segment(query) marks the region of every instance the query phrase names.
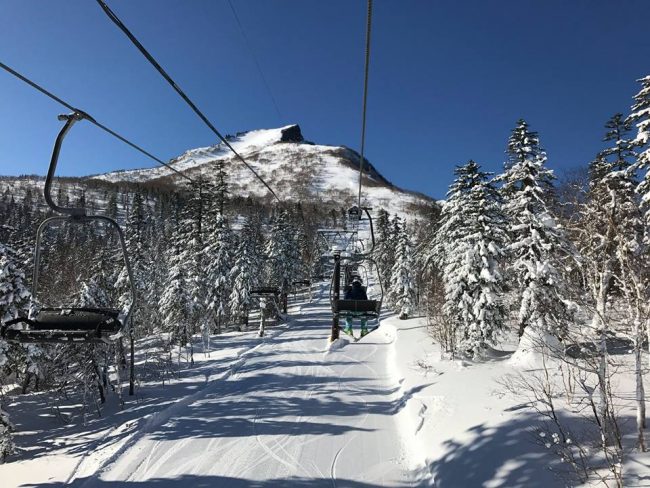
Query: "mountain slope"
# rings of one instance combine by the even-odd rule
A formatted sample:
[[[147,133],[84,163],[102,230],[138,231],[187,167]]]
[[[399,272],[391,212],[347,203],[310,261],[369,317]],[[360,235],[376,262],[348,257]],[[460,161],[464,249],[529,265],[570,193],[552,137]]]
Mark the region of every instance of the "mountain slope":
[[[353,204],[357,199],[360,156],[354,151],[343,146],[320,145],[305,141],[298,125],[289,125],[282,128],[250,131],[227,137],[230,143],[274,190],[282,200],[309,202],[336,202],[344,206]],[[216,173],[216,163],[224,161],[228,177],[232,195],[269,199],[271,195],[261,182],[240,162],[224,144],[190,150],[170,161],[174,168],[192,177],[203,177],[209,179]],[[384,208],[390,212],[409,215],[429,205],[433,201],[424,195],[403,190],[391,184],[366,160],[364,177],[362,203],[377,208]],[[120,171],[95,176],[91,178],[114,183],[125,182],[136,182],[140,183],[165,180],[177,184],[184,184],[185,180],[166,167]]]

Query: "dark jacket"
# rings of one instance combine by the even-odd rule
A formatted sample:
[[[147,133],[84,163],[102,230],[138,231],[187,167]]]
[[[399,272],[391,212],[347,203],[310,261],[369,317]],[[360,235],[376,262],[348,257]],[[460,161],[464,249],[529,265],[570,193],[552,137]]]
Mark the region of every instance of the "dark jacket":
[[[351,287],[347,290],[345,294],[344,299],[349,300],[368,300],[367,295],[365,290],[361,284],[357,282],[353,282]]]

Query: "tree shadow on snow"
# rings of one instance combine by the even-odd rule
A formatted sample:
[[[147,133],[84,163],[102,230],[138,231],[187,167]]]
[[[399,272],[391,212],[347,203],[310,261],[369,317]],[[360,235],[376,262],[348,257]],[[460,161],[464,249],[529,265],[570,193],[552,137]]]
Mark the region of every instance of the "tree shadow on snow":
[[[562,471],[564,467],[557,458],[533,441],[533,428],[539,425],[538,417],[524,414],[521,418],[495,426],[476,425],[467,431],[474,438],[462,444],[452,440],[445,442],[445,455],[428,466],[438,488],[475,487],[496,487],[521,488],[562,486],[566,484],[555,473]]]
[[[193,475],[184,475],[174,478],[158,478],[142,481],[108,481],[92,479],[79,479],[70,484],[57,483],[39,484],[38,487],[47,488],[62,488],[63,486],[75,488],[81,488],[85,486],[90,486],[100,488],[117,488],[122,486],[136,488],[176,488],[180,487],[203,488],[213,488],[217,487],[234,488],[329,488],[337,487],[342,488],[377,488],[377,483],[356,481],[347,479],[290,477],[266,480],[254,480],[224,476],[207,475],[203,476]],[[406,488],[412,484],[393,484],[384,486],[388,488]],[[37,485],[22,485],[22,488],[31,488]]]
[[[369,431],[362,426],[348,425],[348,418],[364,413],[392,416],[406,404],[394,395],[398,388],[385,388],[385,378],[365,377],[353,374],[360,363],[349,358],[332,355],[326,360],[316,351],[294,350],[293,342],[316,340],[325,342],[329,332],[320,315],[303,315],[296,326],[300,331],[299,338],[288,328],[279,335],[261,340],[250,336],[227,336],[211,340],[215,349],[238,347],[247,349],[262,342],[272,345],[247,355],[245,363],[235,369],[236,380],[220,380],[207,384],[204,377],[227,372],[233,358],[221,364],[209,361],[197,363],[194,368],[186,370],[192,377],[185,377],[164,386],[148,383],[137,399],[126,397],[128,407],[121,411],[115,395],[108,396],[109,404],[104,406],[102,418],[91,417],[86,425],[66,424],[55,418],[42,393],[17,397],[12,409],[18,413],[13,419],[17,425],[19,446],[30,446],[28,450],[16,456],[12,460],[39,457],[60,450],[72,454],[98,450],[118,442],[138,428],[136,422],[147,416],[154,415],[180,399],[199,392],[194,401],[149,435],[155,439],[205,438],[265,435],[340,435],[352,431]],[[317,486],[323,480],[303,480],[295,478],[262,484],[248,480],[231,480],[209,477],[209,483],[223,482],[220,486],[296,486]],[[128,422],[133,426],[102,438],[102,433],[112,426],[122,425]],[[366,486],[345,481],[338,486]],[[161,480],[156,486],[162,486],[170,480]],[[198,478],[195,483],[204,483],[204,478]],[[61,445],[62,438],[69,444]],[[40,419],[35,429],[35,419]]]

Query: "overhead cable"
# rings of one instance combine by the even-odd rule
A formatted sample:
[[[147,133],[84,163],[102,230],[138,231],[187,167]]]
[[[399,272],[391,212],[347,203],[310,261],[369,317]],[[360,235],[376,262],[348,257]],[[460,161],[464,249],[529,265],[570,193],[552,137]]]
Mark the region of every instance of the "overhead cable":
[[[84,118],[94,125],[138,151],[161,165],[166,167],[189,181],[193,181],[192,179],[172,166],[124,137],[101,123],[85,112],[75,107],[20,73],[0,61],[0,68],[1,68],[30,86],[73,112],[83,114]]]
[[[362,114],[361,142],[360,149],[359,187],[358,192],[358,205],[361,209],[361,203],[362,183],[364,163],[365,138],[366,128],[367,96],[368,89],[369,67],[370,59],[371,37],[372,12],[373,2],[372,0],[367,0],[367,7],[366,32],[365,54],[364,77],[363,93]]]
[[[280,121],[284,120],[275,98],[263,72],[261,66],[250,41],[249,40],[242,23],[231,0],[227,0],[234,17],[239,27],[242,36],[245,42],[247,48],[257,68],[257,70],[269,96]]]
[[[269,191],[280,204],[282,202],[270,186],[241,155],[237,152],[227,139],[223,136],[203,113],[199,109],[149,52],[145,48],[103,0],[97,0],[97,2],[112,22],[123,32],[142,54],[154,67],[159,73],[205,124],[233,153],[255,176]]]

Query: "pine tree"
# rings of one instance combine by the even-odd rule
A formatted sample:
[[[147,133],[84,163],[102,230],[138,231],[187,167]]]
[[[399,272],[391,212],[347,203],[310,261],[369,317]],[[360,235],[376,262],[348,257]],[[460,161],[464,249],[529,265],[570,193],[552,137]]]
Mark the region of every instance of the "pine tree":
[[[186,281],[191,302],[188,303],[190,335],[194,333],[196,327],[205,322],[208,290],[211,285],[206,271],[207,263],[204,253],[205,249],[206,218],[208,209],[206,193],[210,191],[211,186],[201,179],[189,185],[189,196],[182,209],[181,227],[184,227],[186,231],[184,235],[185,240],[182,244],[183,249],[182,253],[186,268]]]
[[[637,191],[641,198],[641,207],[644,218],[644,224],[643,229],[645,246],[635,253],[631,252],[626,254],[626,266],[627,279],[623,290],[629,304],[634,313],[630,318],[634,325],[635,347],[635,363],[638,443],[640,450],[645,450],[644,430],[646,426],[645,403],[645,395],[641,359],[644,323],[643,317],[647,317],[649,312],[647,299],[650,288],[650,267],[647,250],[650,243],[650,75],[639,80],[641,87],[640,91],[635,95],[631,113],[628,119],[629,123],[634,123],[637,129],[637,134],[633,142],[638,153],[635,169],[646,171],[643,180],[637,187]],[[645,319],[645,332],[650,340],[650,327]]]
[[[134,334],[141,336],[152,331],[150,327],[153,322],[151,318],[152,309],[151,305],[152,301],[151,289],[152,279],[152,268],[153,264],[149,247],[146,236],[148,223],[147,219],[144,200],[140,192],[135,192],[128,213],[125,232],[126,236],[126,246],[132,273],[133,283],[135,289],[136,301],[131,319]],[[131,300],[131,291],[128,273],[124,265],[116,281],[115,287],[120,291],[119,303],[121,308],[127,307]]]
[[[449,352],[455,353],[459,331],[463,329],[463,324],[470,323],[473,318],[471,314],[472,309],[469,299],[472,282],[469,274],[470,268],[467,263],[471,244],[465,238],[465,223],[470,217],[467,206],[465,203],[474,184],[475,175],[471,174],[477,169],[474,165],[457,166],[454,172],[456,177],[450,187],[440,215],[440,226],[427,247],[425,261],[434,265],[441,271],[444,287],[443,323],[435,325],[451,329],[445,332]]]
[[[650,226],[650,75],[638,80],[641,85],[640,91],[635,95],[631,113],[627,119],[630,124],[634,123],[637,129],[637,134],[632,142],[637,147],[638,154],[636,166],[640,170],[645,171],[644,180],[639,184],[637,192],[641,195],[642,202],[642,207],[645,215],[646,233],[646,242],[650,242],[650,234],[647,230]]]
[[[629,138],[631,127],[629,121],[623,119],[622,114],[617,113],[606,123],[607,132],[604,140],[612,145],[602,151],[589,166],[589,186],[586,202],[583,206],[580,224],[580,254],[586,259],[587,279],[596,307],[592,324],[597,330],[605,326],[606,307],[616,276],[620,274],[619,257],[630,252],[636,253],[639,245],[637,240],[642,227],[638,203],[634,193],[637,183],[634,169],[632,165],[635,155],[633,145]],[[631,242],[634,249],[630,249]]]
[[[174,226],[171,241],[171,246],[167,253],[166,264],[168,270],[164,290],[160,298],[159,307],[162,320],[163,331],[170,334],[170,343],[184,346],[191,343],[195,300],[192,294],[193,288],[190,283],[192,264],[188,265],[188,260],[192,259],[192,254],[187,251],[188,244],[193,231],[191,221],[179,215]]]
[[[266,279],[267,283],[283,288],[288,284],[292,282],[298,271],[300,258],[297,244],[295,240],[295,234],[293,226],[290,223],[286,210],[281,210],[278,214],[273,223],[267,243],[265,252],[267,260],[266,273]]]
[[[612,331],[608,305],[616,287],[626,295],[633,289],[640,272],[645,272],[644,266],[638,267],[643,261],[643,233],[642,218],[635,193],[636,179],[633,165],[634,151],[628,135],[631,129],[628,121],[624,121],[621,114],[616,114],[605,124],[608,130],[604,140],[611,143],[610,147],[601,152],[589,167],[589,187],[586,201],[581,211],[579,249],[583,258],[583,266],[588,292],[595,306],[591,324],[599,353],[599,361],[597,375],[601,424],[606,445],[616,442],[615,428],[607,410],[610,394],[607,340]],[[624,306],[630,300],[618,300],[622,308],[628,308],[628,316],[634,316],[634,310]]]
[[[15,254],[12,249],[0,243],[0,323],[26,314],[29,304],[30,294],[24,284],[24,273],[20,267]],[[11,435],[13,428],[6,413],[0,407],[0,462],[13,453],[14,447]],[[2,366],[9,360],[7,344],[0,339],[0,366]]]
[[[233,265],[233,236],[227,223],[221,215],[217,214],[210,226],[205,253],[205,259],[207,263],[207,279],[209,284],[207,294],[207,308],[210,318],[217,326],[217,333],[221,333],[221,325],[229,314],[229,297],[232,290],[231,273]],[[209,323],[205,323],[206,333],[210,331]]]
[[[399,228],[399,232],[397,236],[397,244],[395,252],[395,263],[391,271],[392,281],[390,288],[390,300],[399,316],[402,320],[407,319],[415,310],[416,295],[415,291],[412,247],[405,222]]]
[[[479,166],[473,160],[455,170],[456,178],[448,193],[448,198],[442,210],[440,226],[430,250],[431,258],[442,271],[445,293],[444,313],[447,318],[453,321],[460,346],[477,358],[487,346],[496,342],[498,332],[504,328],[504,311],[502,303],[503,281],[500,271],[500,261],[502,257],[502,247],[505,239],[504,220],[499,207],[500,201],[493,183],[488,180],[489,174],[481,171]]]
[[[31,295],[24,283],[25,277],[24,273],[19,264],[16,253],[9,247],[0,242],[0,322],[4,322],[27,314]],[[0,367],[8,360],[7,355],[7,344],[0,338]]]
[[[0,320],[5,321],[13,319],[26,312],[28,308],[31,295],[24,284],[25,276],[20,266],[17,256],[12,248],[0,243]]]
[[[395,259],[394,255],[395,253],[394,243],[392,241],[392,237],[390,217],[387,211],[380,209],[377,216],[376,231],[377,236],[375,246],[373,253],[374,259],[377,265],[377,271],[384,287],[389,287],[391,280],[391,274]]]
[[[547,156],[540,146],[537,134],[529,130],[528,125],[524,120],[519,120],[508,142],[508,157],[505,173],[498,178],[504,183],[501,189],[504,200],[504,209],[508,223],[509,245],[507,249],[509,260],[508,274],[512,277],[511,285],[516,297],[516,303],[520,303],[518,317],[520,337],[530,327],[525,345],[520,341],[520,350],[532,348],[530,342],[550,344],[565,335],[568,321],[568,311],[565,300],[567,293],[561,275],[558,271],[562,255],[571,252],[563,231],[558,225],[550,209],[553,198],[553,172],[545,166]]]
[[[247,325],[247,316],[252,304],[251,289],[259,284],[258,278],[261,262],[256,235],[256,228],[254,224],[251,220],[247,220],[244,224],[242,228],[238,244],[234,254],[236,258],[230,274],[230,279],[232,283],[232,290],[229,299],[229,305],[231,312],[235,318],[241,324]]]
[[[506,238],[505,219],[501,210],[501,200],[493,182],[488,179],[489,173],[480,173],[470,195],[474,217],[471,222],[469,239],[474,243],[474,252],[473,261],[477,278],[477,282],[472,294],[473,302],[473,314],[476,321],[464,336],[465,347],[478,354],[486,345],[496,343],[497,333],[503,329],[506,315],[503,303],[503,299],[505,283],[501,273],[503,254]]]
[[[216,210],[221,217],[224,218],[225,206],[228,193],[228,188],[227,175],[224,169],[224,161],[220,159],[217,163],[217,172],[213,188],[210,190],[215,197]]]
[[[10,421],[8,415],[0,407],[0,464],[4,462],[9,456],[15,452],[15,447],[12,436],[12,432],[14,431],[14,426]]]

